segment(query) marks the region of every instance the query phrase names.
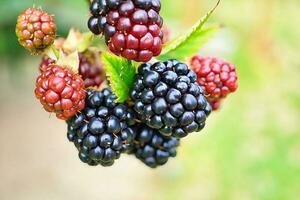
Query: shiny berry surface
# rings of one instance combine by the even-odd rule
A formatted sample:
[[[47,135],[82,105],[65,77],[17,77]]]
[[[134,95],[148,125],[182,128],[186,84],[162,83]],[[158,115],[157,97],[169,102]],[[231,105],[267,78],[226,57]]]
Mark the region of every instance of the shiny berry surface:
[[[193,71],[189,69],[187,65],[176,60],[170,60],[163,62],[159,62],[152,64],[146,63],[141,65],[138,70],[139,70],[135,84],[131,93],[131,97],[134,103],[133,107],[139,119],[151,128],[159,131],[163,135],[167,137],[173,136],[174,137],[181,138],[186,136],[190,133],[199,131],[204,128],[205,124],[206,118],[211,112],[211,107],[204,96],[203,91],[197,82],[197,76]]]
[[[191,65],[190,63],[191,68],[195,71],[198,77],[197,81],[198,81],[199,85],[203,88],[204,92],[212,106],[213,109],[216,110],[219,108],[221,100],[227,97],[227,95],[236,91],[238,87],[238,78],[235,65],[234,65],[219,58],[211,57],[203,57],[199,55],[195,55],[191,60]]]
[[[92,166],[96,165],[109,166],[113,165],[115,160],[119,158],[122,153],[126,153],[131,147],[136,134],[134,128],[132,128],[135,123],[133,114],[129,108],[124,104],[115,103],[116,97],[111,91],[110,89],[105,89],[101,91],[102,92],[89,89],[87,92],[87,96],[85,102],[85,108],[78,114],[67,121],[68,127],[67,136],[70,142],[73,142],[79,152],[78,153],[80,160],[85,163]]]
[[[67,68],[57,65],[49,65],[47,69],[39,75],[36,81],[36,85],[35,94],[40,101],[46,111],[56,113],[57,118],[65,120],[75,115],[76,113],[84,108],[85,104],[84,100],[86,95],[84,90],[83,81],[80,76],[75,74],[71,69]]]
[[[166,164],[171,157],[175,157],[177,153],[177,148],[179,145],[179,139],[172,137],[165,137],[161,135],[158,131],[142,125],[137,128],[136,137],[135,139],[133,152],[138,159],[151,168],[155,168],[162,165]]]
[[[19,43],[33,54],[38,54],[40,53],[54,42],[56,35],[56,25],[52,16],[40,9],[34,8],[29,8],[19,15],[17,20],[16,29],[16,34],[18,38]]]
[[[105,79],[105,75],[102,66],[102,64],[96,63],[95,59],[87,57],[84,53],[79,53],[79,65],[78,72],[84,82],[84,86],[85,88],[94,87],[98,88]],[[44,55],[40,64],[40,70],[41,72],[45,71],[50,64],[55,64],[55,60],[52,59]]]
[[[54,64],[55,62],[56,61],[52,59],[47,56],[43,56],[39,66],[40,73],[41,72],[47,71],[46,70],[50,64]]]
[[[162,49],[162,45],[163,33],[161,29],[163,21],[159,13],[161,5],[159,0],[128,0],[124,1],[120,0],[119,1],[113,0],[102,0],[101,2],[94,0],[91,5],[90,10],[92,15],[88,22],[88,26],[91,32],[97,35],[102,34],[104,35],[109,48],[112,52],[123,57],[140,62],[148,62],[151,58],[159,55]]]

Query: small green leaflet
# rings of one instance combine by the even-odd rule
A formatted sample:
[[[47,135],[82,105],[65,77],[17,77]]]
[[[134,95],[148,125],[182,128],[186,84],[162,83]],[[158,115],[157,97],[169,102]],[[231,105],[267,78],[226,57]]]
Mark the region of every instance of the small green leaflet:
[[[165,45],[164,44],[163,50],[161,54],[158,58],[159,60],[176,59],[182,60],[198,52],[198,51],[201,47],[212,35],[218,31],[221,27],[220,25],[208,26],[210,27],[203,28],[203,24],[204,25],[220,3],[220,0],[218,0],[218,1],[214,7],[203,17],[187,32],[177,37],[169,42]]]
[[[134,83],[136,72],[136,65],[131,61],[117,56],[108,52],[106,52],[102,54],[102,61],[105,67],[107,77],[109,81],[110,86],[112,90],[117,97],[117,101],[119,102],[123,102],[127,100]]]

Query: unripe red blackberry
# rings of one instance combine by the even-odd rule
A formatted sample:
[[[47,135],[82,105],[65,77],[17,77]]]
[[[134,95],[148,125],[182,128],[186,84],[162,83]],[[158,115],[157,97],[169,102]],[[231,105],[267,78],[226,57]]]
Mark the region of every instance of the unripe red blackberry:
[[[47,69],[39,75],[36,81],[36,85],[35,94],[40,101],[46,111],[56,113],[57,118],[65,120],[73,116],[79,111],[83,109],[85,105],[84,98],[85,100],[85,92],[84,88],[83,81],[80,76],[75,74],[71,69],[57,65],[49,65]]]
[[[195,55],[191,60],[190,66],[196,73],[198,77],[198,81],[199,85],[203,88],[204,92],[212,106],[213,109],[216,110],[220,107],[220,101],[226,97],[227,95],[236,91],[238,87],[237,79],[238,80],[235,64],[234,65],[219,58],[211,57],[203,57],[199,55]]]
[[[171,136],[181,138],[186,136],[190,133],[202,130],[204,128],[206,119],[211,112],[211,108],[203,94],[203,91],[197,82],[197,76],[192,70],[188,69],[187,65],[176,60],[169,60],[164,62],[158,62],[152,65],[148,63],[142,64],[139,68],[139,72],[132,91],[131,93],[131,97],[134,102],[134,109],[136,112],[139,119],[150,127],[159,131],[163,135],[168,137]]]
[[[170,42],[170,37],[171,33],[170,35],[170,30],[165,24],[162,28],[163,34],[163,38],[162,43],[164,44],[168,42],[169,40]]]
[[[49,65],[54,64],[55,64],[55,60],[52,59],[47,56],[43,56],[39,66],[40,73],[41,72],[47,71],[45,70],[47,69]]]
[[[160,0],[94,0],[91,5],[90,10],[92,15],[88,22],[89,29],[95,34],[103,34],[110,50],[117,55],[120,55],[126,58],[140,62],[148,62],[151,58],[160,54],[162,47],[162,43],[163,33],[161,29],[163,24],[163,20],[159,13],[161,7]]]
[[[94,62],[82,53],[79,53],[79,65],[78,72],[84,82],[84,86],[85,88],[94,87],[99,87],[101,84],[105,79],[104,72],[102,66],[99,66]],[[45,71],[50,64],[55,64],[55,60],[52,59],[46,56],[44,56],[40,64],[40,70],[41,72]]]
[[[79,67],[78,71],[84,82],[84,86],[85,88],[94,87],[99,87],[101,84],[105,79],[103,68],[102,66],[98,66],[95,61],[93,61],[84,55],[85,54],[80,53],[79,56],[80,61],[79,63]]]
[[[38,54],[40,53],[54,42],[56,35],[56,25],[54,21],[52,16],[45,12],[41,9],[33,8],[29,8],[18,16],[16,27],[16,34],[18,38],[19,43],[24,47],[34,54]]]
[[[121,153],[126,153],[131,146],[135,136],[135,131],[133,127],[135,123],[133,113],[127,106],[126,104],[116,103],[116,96],[112,93],[110,89],[105,89],[101,91],[97,91],[89,89],[87,92],[87,96],[85,102],[85,108],[78,114],[67,121],[68,127],[68,131],[67,135],[70,142],[73,142],[79,152],[78,154],[81,161],[90,165],[94,165],[111,166],[114,162],[114,161],[120,157]]]
[[[207,99],[211,106],[213,111],[215,111],[219,109],[220,108],[222,99],[218,99],[208,98]]]
[[[175,157],[177,153],[176,149],[179,145],[179,139],[172,137],[166,137],[161,135],[157,130],[153,129],[141,124],[137,129],[136,134],[133,151],[136,157],[148,166],[152,168],[155,168],[162,165],[166,164],[170,157]]]

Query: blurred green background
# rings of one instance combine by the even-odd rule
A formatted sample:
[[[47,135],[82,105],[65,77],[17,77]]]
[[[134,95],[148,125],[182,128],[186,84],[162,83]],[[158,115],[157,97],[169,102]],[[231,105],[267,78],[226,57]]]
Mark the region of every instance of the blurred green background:
[[[220,56],[236,64],[238,68],[240,86],[237,92],[224,101],[221,111],[211,114],[206,127],[200,134],[195,133],[183,140],[176,159],[171,159],[167,165],[155,170],[149,169],[131,156],[122,156],[112,168],[92,167],[86,166],[79,161],[76,150],[66,137],[66,125],[43,111],[33,94],[35,78],[38,74],[39,58],[29,56],[17,43],[14,31],[15,22],[19,12],[32,5],[40,6],[55,15],[60,36],[65,36],[71,25],[87,31],[85,25],[89,15],[86,0],[0,0],[0,108],[1,112],[0,121],[0,199],[18,200],[102,199],[161,200],[192,199],[199,200],[293,200],[299,199],[300,183],[300,63],[299,55],[300,48],[300,0],[270,0],[258,1],[236,0],[223,0],[209,22],[222,22],[226,27],[220,32],[201,50],[200,54]],[[211,0],[191,0],[185,1],[163,0],[162,14],[173,36],[191,25],[211,8],[215,2]]]

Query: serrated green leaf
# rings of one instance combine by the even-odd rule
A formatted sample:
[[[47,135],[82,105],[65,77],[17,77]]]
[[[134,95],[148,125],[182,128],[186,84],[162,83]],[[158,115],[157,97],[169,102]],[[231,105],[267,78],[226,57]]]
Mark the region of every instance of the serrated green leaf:
[[[134,83],[136,72],[136,65],[132,62],[129,60],[116,56],[115,55],[108,52],[106,52],[102,54],[102,61],[104,65],[106,72],[107,77],[109,81],[110,86],[112,90],[117,97],[117,101],[119,102],[123,102],[127,100]]]
[[[203,24],[204,25],[220,3],[220,0],[218,0],[218,1],[214,7],[203,17],[188,31],[172,40],[165,45],[164,44],[163,50],[161,54],[158,58],[160,60],[173,59],[177,59],[181,60],[186,58],[197,52],[201,47],[214,33],[220,29],[220,26],[212,26],[205,28],[203,28]]]

